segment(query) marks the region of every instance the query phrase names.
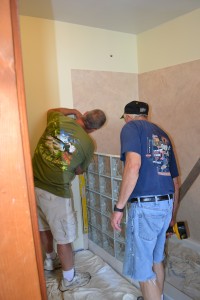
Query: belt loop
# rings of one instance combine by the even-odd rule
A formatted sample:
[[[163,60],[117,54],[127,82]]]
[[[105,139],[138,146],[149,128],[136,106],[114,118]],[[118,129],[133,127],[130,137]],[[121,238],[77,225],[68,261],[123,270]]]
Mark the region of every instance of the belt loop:
[[[159,197],[155,196],[155,201],[157,205],[158,203],[158,198]]]
[[[139,208],[141,206],[140,197],[137,197]]]
[[[168,194],[168,199],[170,203],[170,200],[173,200],[173,194],[171,199],[171,194]]]

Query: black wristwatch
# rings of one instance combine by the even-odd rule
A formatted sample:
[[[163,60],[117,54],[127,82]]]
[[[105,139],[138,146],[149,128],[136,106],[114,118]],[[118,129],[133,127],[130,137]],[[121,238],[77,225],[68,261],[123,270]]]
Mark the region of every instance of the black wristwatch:
[[[114,211],[117,212],[123,212],[124,210],[124,208],[120,209],[119,207],[118,209],[116,205],[114,205]]]

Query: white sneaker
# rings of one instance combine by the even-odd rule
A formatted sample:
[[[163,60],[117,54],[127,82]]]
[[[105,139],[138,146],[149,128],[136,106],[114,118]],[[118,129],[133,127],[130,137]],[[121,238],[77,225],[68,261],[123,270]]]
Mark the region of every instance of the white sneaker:
[[[72,281],[67,281],[66,279],[62,279],[60,284],[59,286],[59,290],[63,292],[68,290],[72,290],[76,288],[81,287],[89,283],[91,277],[90,273],[86,272],[80,273],[76,272]]]
[[[61,263],[59,259],[58,254],[55,259],[52,259],[46,258],[44,262],[44,270],[51,271],[52,271],[61,267]]]

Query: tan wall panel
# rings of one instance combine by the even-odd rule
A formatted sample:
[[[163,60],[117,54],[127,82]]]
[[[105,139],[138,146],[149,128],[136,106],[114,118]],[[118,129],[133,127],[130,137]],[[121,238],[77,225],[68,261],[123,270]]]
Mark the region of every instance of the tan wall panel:
[[[152,121],[160,125],[169,133],[174,143],[179,165],[181,185],[199,158],[200,152],[200,97],[200,60],[195,61],[141,74],[139,76],[139,91],[140,99],[148,101],[151,107],[150,116]],[[199,220],[200,208],[199,196],[200,194],[200,177],[198,177],[193,185],[183,199],[179,210],[178,219],[183,219],[188,221],[192,239],[200,241],[200,232],[196,222]]]
[[[199,120],[200,108],[199,93],[200,95],[200,79],[199,75],[200,67],[200,60],[145,73],[139,75],[139,99],[146,101],[150,104],[150,119],[165,129],[171,137],[174,144],[179,166],[181,183],[182,184],[199,157],[200,141],[200,124]],[[124,122],[119,119],[123,111],[124,105],[131,100],[138,99],[138,74],[133,74],[76,70],[72,70],[72,86],[73,90],[74,106],[82,112],[98,107],[102,109],[107,113],[108,121],[105,127],[94,134],[93,135],[97,142],[97,151],[102,153],[119,154],[120,148],[119,134]],[[197,178],[195,183],[188,192],[181,203],[178,216],[178,220],[187,220],[190,228],[191,238],[200,242],[200,233],[196,224],[199,218],[200,206],[198,196],[200,193],[200,178]]]
[[[124,105],[128,102],[138,99],[138,75],[136,74],[94,71],[72,70],[72,87],[73,91],[74,107],[78,109],[82,112],[96,108],[104,110],[107,116],[107,123],[103,128],[92,134],[97,143],[97,151],[102,153],[113,154],[120,154],[120,139],[119,134],[123,125],[126,124],[120,118],[123,113]]]

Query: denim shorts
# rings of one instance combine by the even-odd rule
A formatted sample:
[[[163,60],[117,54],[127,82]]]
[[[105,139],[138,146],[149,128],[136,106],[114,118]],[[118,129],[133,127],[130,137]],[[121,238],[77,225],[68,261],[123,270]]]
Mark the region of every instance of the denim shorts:
[[[123,274],[137,281],[142,281],[140,282],[151,280],[156,278],[156,274],[154,273],[152,268],[154,264],[163,262],[164,256],[164,249],[166,238],[166,232],[172,217],[173,200],[162,201],[141,203],[134,203],[130,204],[128,214],[128,219],[126,231],[126,242],[123,269]]]
[[[72,200],[73,199],[60,197],[39,188],[35,187],[35,191],[37,204],[38,220],[39,230],[44,231],[51,230],[54,239],[57,244],[67,244],[72,242],[76,239],[77,235],[77,227],[76,214],[73,209]]]

